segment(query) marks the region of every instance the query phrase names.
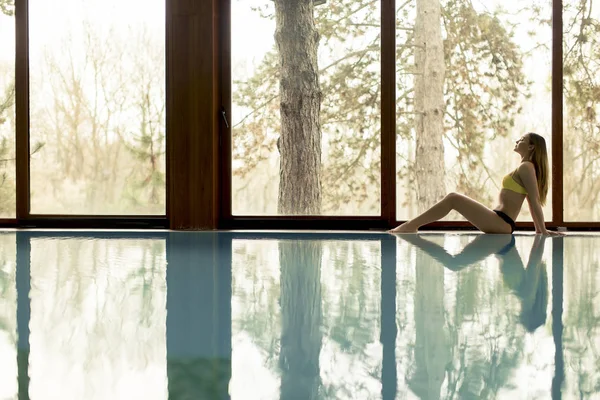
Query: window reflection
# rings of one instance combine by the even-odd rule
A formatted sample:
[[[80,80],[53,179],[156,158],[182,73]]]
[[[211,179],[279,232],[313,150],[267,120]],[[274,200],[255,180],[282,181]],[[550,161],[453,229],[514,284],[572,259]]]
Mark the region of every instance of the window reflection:
[[[228,399],[228,387],[231,376],[231,303],[231,241],[226,235],[220,237],[214,233],[180,233],[169,233],[167,256],[169,266],[167,270],[167,304],[166,335],[168,394],[169,400],[202,399]]]
[[[545,239],[504,235],[451,236],[447,235],[400,235],[398,242],[398,322],[406,328],[398,336],[396,354],[399,361],[399,381],[406,379],[406,385],[400,385],[399,391],[405,394],[411,392],[424,399],[444,398],[455,393],[474,398],[500,397],[519,394],[534,397],[548,392],[553,371],[552,366],[554,347],[550,329],[542,328],[548,324],[549,300],[548,272],[546,261]],[[529,253],[528,259],[521,256]]]
[[[162,399],[166,398],[165,343],[166,295],[165,272],[165,240],[98,239],[79,237],[64,239],[43,237],[30,239],[30,260],[31,281],[29,297],[31,304],[30,322],[29,393],[32,398],[53,398],[108,399],[131,398]]]
[[[0,399],[13,399],[17,398],[18,391],[17,380],[17,325],[16,321],[17,309],[16,264],[16,235],[13,233],[6,233],[0,232],[0,374],[2,377],[2,385],[0,385]]]
[[[382,348],[380,342],[380,301],[381,247],[379,241],[298,240],[292,235],[286,239],[258,241],[250,240],[234,240],[233,245],[233,340],[233,372],[231,388],[232,399],[288,399],[299,393],[305,399],[350,397],[375,398],[381,393],[381,376]]]
[[[564,361],[566,365],[565,388],[566,395],[583,398],[597,396],[600,380],[600,374],[598,366],[600,362],[600,306],[598,302],[598,296],[600,292],[600,275],[599,271],[600,255],[597,250],[599,242],[598,237],[583,237],[576,240],[565,240],[564,245],[565,262],[564,285],[564,312],[563,316],[564,326]]]
[[[158,238],[66,236],[58,238],[45,233],[0,234],[0,354],[0,366],[8,383],[0,388],[3,398],[107,398],[143,398],[288,399],[301,392],[304,399],[353,397],[392,399],[399,397],[439,398],[454,397],[495,398],[585,393],[591,396],[598,376],[594,355],[598,337],[593,303],[597,273],[594,250],[598,237],[545,239],[540,236],[483,235],[415,235],[405,236],[373,235],[367,240],[325,240],[297,236],[233,240],[234,234],[204,233],[170,233]]]

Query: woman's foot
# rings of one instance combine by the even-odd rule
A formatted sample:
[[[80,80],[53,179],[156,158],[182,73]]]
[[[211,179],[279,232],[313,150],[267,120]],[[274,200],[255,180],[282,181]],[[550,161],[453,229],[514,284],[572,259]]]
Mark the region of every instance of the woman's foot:
[[[387,232],[394,233],[417,233],[418,228],[416,228],[407,222],[406,222]]]

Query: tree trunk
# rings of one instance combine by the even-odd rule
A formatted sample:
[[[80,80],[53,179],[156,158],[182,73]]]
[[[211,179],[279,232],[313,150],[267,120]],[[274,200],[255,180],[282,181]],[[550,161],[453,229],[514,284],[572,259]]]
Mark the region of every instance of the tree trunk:
[[[441,24],[440,0],[417,0],[417,14],[415,28],[415,61],[417,74],[415,78],[416,145],[416,170],[417,198],[420,212],[424,211],[439,200],[446,194],[444,181],[445,177],[443,138],[443,119],[445,106],[443,89],[445,70]]]
[[[321,96],[317,60],[317,52],[319,37],[314,21],[312,0],[275,0],[276,18],[276,29],[275,38],[278,46],[280,59],[280,99],[281,133],[279,142],[280,162],[280,175],[278,213],[286,215],[319,215],[321,211],[321,143],[320,108]]]
[[[322,252],[322,244],[315,241],[280,241],[279,246],[279,254],[281,270],[281,321],[280,366],[282,375],[281,379],[280,396],[281,400],[315,400],[319,398],[320,376],[319,359],[322,341],[321,328],[322,321],[320,273]]]

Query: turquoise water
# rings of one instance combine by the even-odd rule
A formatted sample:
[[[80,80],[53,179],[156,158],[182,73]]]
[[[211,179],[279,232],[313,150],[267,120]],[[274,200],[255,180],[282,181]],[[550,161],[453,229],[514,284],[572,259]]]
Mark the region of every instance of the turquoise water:
[[[374,233],[271,233],[65,232],[8,231],[0,233],[0,399],[443,399],[517,399],[598,398],[600,390],[600,250],[600,236],[582,235],[543,239],[527,235],[424,234],[399,237]]]

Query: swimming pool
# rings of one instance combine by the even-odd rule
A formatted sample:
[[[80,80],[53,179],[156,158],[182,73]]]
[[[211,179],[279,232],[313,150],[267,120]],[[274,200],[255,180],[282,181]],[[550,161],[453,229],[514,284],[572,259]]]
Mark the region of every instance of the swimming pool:
[[[593,398],[600,390],[599,236],[585,234],[545,239],[531,235],[482,235],[467,233],[430,233],[397,237],[381,233],[215,232],[100,232],[2,231],[0,241],[0,399],[91,399],[308,399]]]

